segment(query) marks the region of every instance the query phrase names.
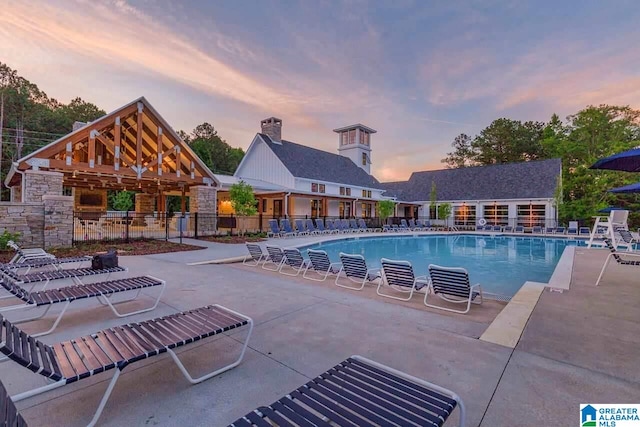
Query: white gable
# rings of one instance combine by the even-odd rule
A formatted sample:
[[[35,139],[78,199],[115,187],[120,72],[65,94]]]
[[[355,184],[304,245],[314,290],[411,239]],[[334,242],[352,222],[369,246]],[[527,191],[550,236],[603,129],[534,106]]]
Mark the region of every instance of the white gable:
[[[291,188],[295,188],[295,180],[293,176],[280,160],[264,141],[257,135],[256,135],[239,166],[234,174],[235,177],[255,179],[275,184],[284,187]]]

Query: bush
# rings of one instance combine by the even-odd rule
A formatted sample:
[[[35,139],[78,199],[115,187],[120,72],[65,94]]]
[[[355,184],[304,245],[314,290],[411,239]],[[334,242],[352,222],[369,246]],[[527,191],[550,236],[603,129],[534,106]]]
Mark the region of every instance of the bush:
[[[7,244],[10,240],[14,241],[18,241],[22,235],[18,232],[14,233],[12,233],[6,230],[4,230],[2,234],[0,236],[0,250],[4,250],[8,249]]]

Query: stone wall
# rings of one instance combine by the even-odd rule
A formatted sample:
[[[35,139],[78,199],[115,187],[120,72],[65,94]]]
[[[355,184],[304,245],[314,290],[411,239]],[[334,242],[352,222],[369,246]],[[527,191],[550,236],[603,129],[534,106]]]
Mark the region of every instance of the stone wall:
[[[66,196],[44,195],[42,199],[44,207],[44,248],[71,246],[73,237],[73,208],[74,200],[72,196]]]
[[[146,225],[145,214],[149,215],[153,215],[155,209],[156,203],[156,199],[155,195],[143,193],[135,193],[135,209],[136,215],[133,222],[133,225]]]
[[[63,174],[58,172],[53,172],[34,170],[25,171],[23,179],[25,179],[24,196],[24,203],[42,203],[42,196],[46,194],[52,195],[61,196],[63,192]]]
[[[45,222],[43,205],[39,203],[24,203],[2,202],[0,205],[0,231],[6,230],[12,233],[21,233],[20,244],[27,248],[44,246],[44,235],[43,231]]]
[[[216,213],[217,195],[217,191],[215,187],[203,186],[192,186],[189,190],[189,197],[190,213],[198,213],[198,234],[208,234],[215,233],[216,229],[216,221],[213,219]],[[191,228],[195,228],[195,215],[192,215]]]

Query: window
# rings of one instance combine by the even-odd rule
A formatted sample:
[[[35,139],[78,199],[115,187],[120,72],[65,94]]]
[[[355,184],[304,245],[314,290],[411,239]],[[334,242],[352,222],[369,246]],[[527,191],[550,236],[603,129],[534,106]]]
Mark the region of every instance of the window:
[[[508,205],[485,205],[483,208],[483,217],[487,222],[487,224],[494,225],[509,225],[508,210]]]
[[[339,194],[341,195],[345,195],[346,191],[345,187],[340,187],[339,190]]]
[[[318,184],[316,183],[311,183],[311,192],[318,192]]]
[[[351,196],[351,188],[347,187],[346,189],[345,187],[345,195],[350,196]]]
[[[461,206],[454,206],[454,221],[455,225],[461,225],[465,226],[470,225],[475,225],[476,221],[476,206],[463,205]]]
[[[521,225],[526,227],[530,227],[538,225],[541,226],[545,226],[545,205],[533,204],[529,204],[527,205],[517,205],[517,225]]]
[[[360,131],[360,143],[364,145],[369,146],[370,140],[370,135],[368,132],[361,130]]]
[[[372,204],[370,203],[362,203],[361,208],[362,218],[371,218],[372,216]]]
[[[339,217],[342,218],[347,218],[351,216],[351,202],[339,202]]]
[[[317,218],[323,216],[322,207],[322,201],[320,200],[311,200],[311,217],[313,218]]]
[[[370,198],[372,197],[372,193],[371,190],[362,190],[362,197]]]
[[[362,165],[365,166],[367,165],[368,161],[368,157],[366,153],[362,153]]]
[[[343,145],[343,146],[348,144],[348,132],[342,132],[341,135],[341,145]]]
[[[429,219],[437,219],[437,207],[435,206],[431,206],[430,204],[429,211]]]
[[[264,213],[268,212],[267,211],[267,199],[262,199],[262,207],[261,211]]]
[[[355,129],[348,131],[349,133],[349,139],[348,137],[349,144],[355,144],[356,136],[356,130]]]
[[[325,193],[325,184],[320,184],[318,185],[319,189],[320,194],[321,193]]]

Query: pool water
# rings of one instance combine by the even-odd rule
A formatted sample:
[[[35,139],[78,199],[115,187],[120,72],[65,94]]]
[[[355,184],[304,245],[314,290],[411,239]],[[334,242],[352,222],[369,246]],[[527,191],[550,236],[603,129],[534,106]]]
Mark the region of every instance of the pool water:
[[[505,236],[473,235],[433,235],[431,236],[393,236],[362,238],[350,238],[342,240],[311,245],[303,249],[321,249],[327,252],[332,262],[339,262],[339,252],[364,255],[369,268],[380,268],[380,258],[411,261],[416,275],[428,275],[428,264],[434,264],[450,267],[462,267],[468,270],[472,284],[480,283],[484,291],[512,297],[526,281],[548,282],[566,246],[585,246],[584,240]]]

